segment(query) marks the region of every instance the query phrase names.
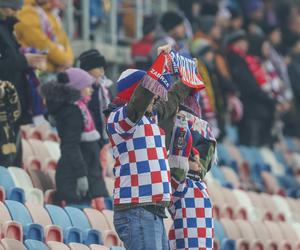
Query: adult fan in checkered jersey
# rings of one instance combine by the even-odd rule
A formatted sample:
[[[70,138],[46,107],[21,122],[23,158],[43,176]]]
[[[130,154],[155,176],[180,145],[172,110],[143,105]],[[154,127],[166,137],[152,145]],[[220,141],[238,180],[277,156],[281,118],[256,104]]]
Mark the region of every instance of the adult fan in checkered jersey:
[[[114,172],[115,176],[114,201],[114,225],[119,236],[124,243],[127,250],[165,250],[169,249],[167,237],[162,219],[166,217],[165,208],[170,205],[171,197],[170,171],[167,154],[166,142],[167,140],[164,131],[160,127],[162,122],[168,122],[173,120],[176,114],[178,106],[190,93],[191,89],[179,81],[174,84],[172,88],[168,93],[168,102],[159,101],[155,102],[157,96],[142,86],[150,79],[146,72],[135,70],[127,70],[121,74],[120,78],[117,84],[118,92],[117,96],[110,109],[110,114],[108,115],[107,128],[108,134],[112,145],[115,162]],[[158,49],[159,54],[162,51],[169,53],[171,47],[165,46]]]

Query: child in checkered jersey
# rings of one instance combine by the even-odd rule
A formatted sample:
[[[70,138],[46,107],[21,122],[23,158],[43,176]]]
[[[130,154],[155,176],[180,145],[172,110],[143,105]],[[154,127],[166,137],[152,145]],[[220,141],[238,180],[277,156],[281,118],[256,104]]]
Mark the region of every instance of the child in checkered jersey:
[[[171,182],[173,197],[172,204],[169,209],[174,222],[169,233],[169,242],[171,250],[190,249],[196,250],[213,249],[213,229],[212,206],[206,186],[203,180],[206,173],[210,168],[215,157],[216,141],[207,122],[196,117],[186,112],[181,111],[176,119],[170,146],[169,156],[169,160],[171,171]]]

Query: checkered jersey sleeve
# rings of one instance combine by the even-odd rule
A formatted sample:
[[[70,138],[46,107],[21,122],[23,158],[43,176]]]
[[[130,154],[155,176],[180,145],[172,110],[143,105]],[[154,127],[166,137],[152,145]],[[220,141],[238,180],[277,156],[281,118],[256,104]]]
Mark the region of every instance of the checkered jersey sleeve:
[[[136,123],[132,122],[127,116],[126,114],[127,106],[124,106],[115,111],[111,113],[108,119],[107,126],[107,130],[108,134],[112,135],[114,134],[118,134],[121,136],[128,136],[132,135],[135,131],[136,127]],[[139,122],[138,120],[137,123]]]

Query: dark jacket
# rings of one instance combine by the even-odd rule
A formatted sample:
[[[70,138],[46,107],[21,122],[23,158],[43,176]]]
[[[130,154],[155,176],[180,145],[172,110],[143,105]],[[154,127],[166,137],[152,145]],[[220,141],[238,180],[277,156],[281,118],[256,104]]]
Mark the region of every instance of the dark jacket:
[[[23,54],[20,53],[19,48],[20,47],[13,33],[13,27],[14,23],[0,19],[0,79],[4,81],[8,81],[14,84],[15,87],[19,96],[20,101],[22,110],[21,112],[21,116],[18,121],[18,124],[22,125],[31,122],[31,117],[28,112],[28,85],[25,76],[25,72],[28,68],[28,65],[26,59]]]
[[[300,107],[300,81],[299,83],[300,75],[300,55],[294,55],[292,58],[291,62],[288,67],[288,71],[290,78],[291,83],[294,96],[295,103],[298,108]]]
[[[247,64],[244,58],[234,52],[230,51],[228,54],[228,60],[234,81],[236,82],[241,95],[241,100],[244,106],[244,112],[243,119],[245,120],[249,119],[258,120],[268,120],[273,119],[275,106],[276,103],[275,100],[268,96],[268,94],[262,90],[260,86],[257,83],[255,78],[252,73],[249,69]]]
[[[89,183],[89,191],[85,200],[89,200],[98,197],[106,197],[108,194],[102,175],[102,171],[99,161],[99,145],[97,141],[81,142],[81,134],[84,128],[84,119],[80,109],[73,103],[80,98],[80,93],[76,90],[70,88],[62,84],[50,83],[42,86],[42,93],[46,100],[47,107],[50,115],[53,116],[58,133],[61,140],[61,157],[59,160],[56,172],[56,181],[58,200],[64,200],[70,203],[77,203],[83,201],[76,195],[76,182],[79,177],[87,176]]]

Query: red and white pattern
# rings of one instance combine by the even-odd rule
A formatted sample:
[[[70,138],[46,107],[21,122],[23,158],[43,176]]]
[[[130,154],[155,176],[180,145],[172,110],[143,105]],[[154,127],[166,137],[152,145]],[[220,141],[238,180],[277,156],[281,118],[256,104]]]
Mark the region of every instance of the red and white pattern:
[[[212,204],[209,197],[205,183],[201,181],[196,181],[186,178],[183,182],[179,183],[175,178],[172,178],[173,201],[169,210],[174,221],[169,233],[170,250],[212,250],[213,248],[214,228],[213,223]]]
[[[111,142],[115,161],[114,172],[115,177],[114,200],[114,204],[138,203],[171,201],[170,171],[165,144],[165,135],[163,130],[159,128],[154,119],[150,119],[145,116],[135,124],[130,121],[126,116],[126,105],[110,114],[107,126],[108,134]]]

